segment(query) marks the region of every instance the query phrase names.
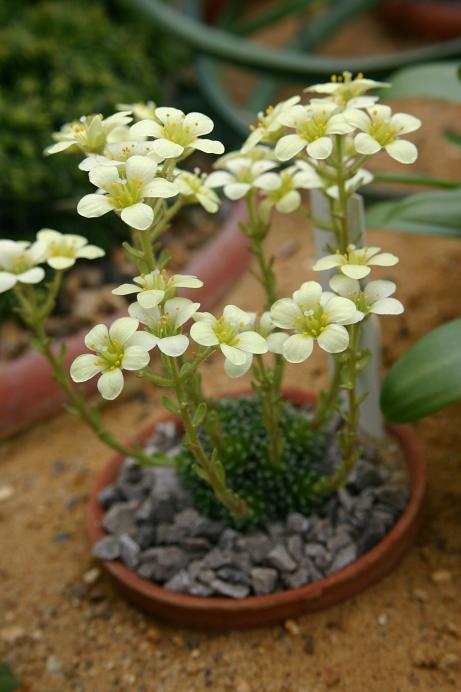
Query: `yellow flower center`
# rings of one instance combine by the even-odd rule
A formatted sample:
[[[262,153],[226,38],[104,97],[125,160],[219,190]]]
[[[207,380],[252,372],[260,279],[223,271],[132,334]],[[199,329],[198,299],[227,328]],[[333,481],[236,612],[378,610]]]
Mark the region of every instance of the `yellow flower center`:
[[[397,139],[397,130],[387,121],[379,117],[374,117],[369,126],[368,134],[374,139],[383,147],[389,145]]]
[[[309,336],[316,338],[323,332],[328,324],[328,319],[321,305],[318,305],[315,309],[305,310],[303,305],[299,305],[304,314],[298,316],[295,320],[293,326],[295,331],[305,336]]]
[[[327,134],[328,120],[328,115],[324,112],[319,112],[319,113],[310,117],[306,120],[304,120],[297,125],[298,134],[304,139],[309,142],[312,142]]]
[[[113,182],[108,190],[110,198],[114,206],[118,209],[122,209],[143,201],[143,181],[137,178],[133,177],[124,182]]]
[[[238,334],[238,329],[231,324],[225,321],[222,315],[217,321],[214,327],[215,334],[221,344],[222,343],[232,346],[236,345],[239,341]]]

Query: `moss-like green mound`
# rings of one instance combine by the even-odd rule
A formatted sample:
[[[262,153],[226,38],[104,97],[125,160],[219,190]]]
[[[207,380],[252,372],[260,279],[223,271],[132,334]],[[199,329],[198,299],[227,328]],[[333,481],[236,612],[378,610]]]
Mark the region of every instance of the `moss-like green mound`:
[[[280,470],[270,465],[267,450],[267,435],[263,424],[260,401],[255,397],[246,397],[223,399],[216,402],[223,439],[223,449],[220,459],[226,471],[227,485],[244,499],[252,510],[252,515],[247,523],[254,526],[266,524],[270,520],[281,518],[294,511],[308,514],[319,501],[320,497],[315,487],[328,465],[325,461],[327,453],[327,436],[323,433],[310,430],[307,411],[296,408],[288,403],[284,403],[281,421],[285,442]],[[216,499],[210,486],[199,478],[194,471],[194,457],[189,451],[185,449],[178,459],[182,480],[192,493],[194,505],[202,513],[214,518],[224,519],[230,524],[234,523],[228,512]],[[209,453],[210,445],[205,432],[201,431],[202,444]]]

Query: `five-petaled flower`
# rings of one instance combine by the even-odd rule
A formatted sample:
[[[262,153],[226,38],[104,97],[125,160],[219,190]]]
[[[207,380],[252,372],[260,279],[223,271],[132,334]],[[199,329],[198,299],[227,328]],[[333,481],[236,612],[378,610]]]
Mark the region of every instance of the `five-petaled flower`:
[[[305,149],[308,155],[314,159],[326,159],[331,155],[333,148],[333,141],[331,135],[343,135],[352,132],[354,127],[344,120],[342,113],[338,113],[338,107],[334,104],[319,99],[307,106],[296,105],[280,116],[280,122],[287,127],[295,129],[296,133],[283,136],[276,144],[275,153],[278,159],[286,161],[292,158]]]
[[[64,124],[60,131],[52,134],[56,142],[45,149],[45,154],[48,155],[62,152],[67,150],[69,153],[79,151],[86,153],[102,153],[107,142],[118,140],[118,135],[117,130],[125,126],[132,121],[129,111],[122,111],[105,118],[101,114],[81,116],[80,120]]]
[[[211,347],[215,346],[219,348],[225,357],[225,371],[231,377],[236,378],[244,374],[251,366],[253,354],[265,354],[268,350],[268,345],[265,338],[252,329],[255,317],[253,313],[248,313],[233,305],[229,305],[224,308],[223,315],[218,318],[207,312],[194,314],[195,322],[192,326],[190,332],[192,339],[202,346]]]
[[[186,171],[179,171],[174,181],[178,188],[179,194],[183,197],[185,202],[190,203],[199,203],[204,209],[210,213],[215,213],[218,211],[220,202],[219,198],[212,188],[209,181],[209,176],[205,173],[201,173],[199,169],[195,169],[193,173]]]
[[[358,280],[349,277],[341,274],[336,274],[331,279],[329,283],[332,290],[341,296],[348,298],[354,302],[358,310],[365,315],[369,313],[381,315],[395,315],[403,313],[404,308],[401,302],[394,298],[390,297],[396,291],[396,283],[386,280],[377,280],[371,281],[362,289]]]
[[[243,198],[251,189],[262,190],[270,190],[279,187],[280,183],[278,177],[273,173],[269,172],[279,164],[271,160],[264,159],[254,160],[251,157],[241,156],[240,157],[220,159],[216,165],[222,165],[228,170],[218,170],[212,173],[208,177],[208,185],[211,187],[223,187],[224,194],[231,200],[237,200]]]
[[[133,279],[134,283],[127,284],[123,284],[112,291],[115,295],[124,295],[137,294],[137,301],[143,308],[148,309],[156,306],[161,302],[170,298],[174,297],[177,288],[202,288],[203,282],[195,276],[178,274],[169,276],[165,270],[154,269],[152,272],[138,276]]]
[[[156,338],[151,334],[145,331],[137,331],[139,324],[138,320],[128,317],[124,317],[113,322],[109,329],[103,324],[99,324],[92,328],[85,338],[86,347],[96,354],[85,353],[77,357],[71,365],[70,374],[74,382],[85,382],[96,375],[100,374],[97,384],[98,389],[103,398],[112,400],[119,396],[123,388],[124,380],[122,370],[137,371],[142,369],[148,365],[150,359],[149,352],[157,343]]]
[[[282,346],[282,354],[286,360],[292,363],[299,363],[304,361],[311,355],[315,340],[322,349],[330,353],[338,353],[346,350],[349,344],[349,333],[344,325],[354,324],[362,319],[362,315],[351,300],[333,294],[329,292],[323,292],[320,283],[313,281],[307,281],[293,294],[292,299],[283,298],[275,302],[270,311],[273,322],[280,328],[292,330],[294,333],[285,340]]]
[[[347,252],[343,254],[339,252],[324,257],[318,260],[314,265],[313,270],[320,271],[334,269],[338,269],[347,276],[353,279],[362,279],[368,275],[371,270],[370,266],[392,266],[398,263],[398,257],[390,253],[380,253],[381,248],[374,246],[357,248],[352,244],[347,247]]]
[[[163,354],[172,357],[178,357],[184,354],[189,344],[189,339],[187,335],[180,333],[181,328],[188,320],[192,318],[200,307],[200,303],[195,303],[188,299],[179,297],[175,297],[166,301],[161,310],[159,306],[146,309],[136,302],[129,306],[129,314],[144,324],[155,339],[155,343]]]
[[[126,161],[123,178],[116,167],[105,166],[93,168],[89,174],[90,181],[99,188],[99,193],[86,195],[79,202],[77,208],[78,213],[87,218],[98,217],[110,211],[117,211],[125,223],[138,230],[145,230],[151,226],[154,218],[153,209],[144,199],[173,197],[179,193],[176,185],[161,177],[157,177],[157,164],[149,158],[141,156],[133,156]]]
[[[354,144],[358,153],[369,156],[378,152],[383,148],[394,159],[403,164],[411,164],[416,160],[418,152],[416,146],[408,140],[400,139],[402,135],[415,131],[421,127],[421,121],[416,117],[403,113],[392,114],[391,108],[384,105],[374,105],[365,112],[357,109],[349,109],[344,112],[344,117],[347,122],[362,131],[355,136]]]
[[[155,109],[155,120],[149,119],[142,120],[134,124],[131,128],[131,133],[136,136],[150,136],[155,138],[154,151],[164,159],[181,157],[185,151],[196,149],[208,153],[220,154],[224,152],[224,147],[221,142],[204,138],[201,136],[211,132],[214,127],[213,121],[207,116],[197,112],[185,114],[180,110],[175,108],[161,107]]]
[[[36,241],[32,245],[26,241],[5,240],[0,240],[0,294],[14,287],[17,283],[30,284],[35,284],[41,282],[45,275],[44,268],[35,266],[44,261],[47,247],[43,241]]]
[[[46,249],[45,260],[47,264],[56,270],[62,270],[67,269],[74,265],[76,260],[81,258],[86,259],[95,259],[104,256],[105,252],[102,248],[88,244],[88,240],[83,236],[71,234],[63,234],[55,230],[44,228],[37,233],[38,240],[46,244]]]
[[[278,103],[275,107],[271,106],[267,107],[266,111],[258,113],[257,120],[257,125],[250,125],[251,133],[241,148],[242,153],[246,154],[260,143],[275,144],[284,132],[284,128],[280,121],[280,116],[289,110],[300,101],[300,96],[296,95],[284,101]]]
[[[123,166],[130,157],[135,156],[141,156],[149,158],[157,164],[164,160],[156,154],[153,149],[153,142],[149,141],[129,140],[120,140],[122,141],[108,143],[101,154],[91,153],[79,163],[79,169],[87,172],[99,166]]]
[[[380,82],[366,78],[360,73],[354,78],[351,72],[346,71],[340,76],[333,75],[330,82],[311,85],[303,91],[317,93],[327,95],[332,102],[341,107],[354,108],[366,108],[372,106],[379,98],[365,93],[371,89],[389,87],[389,83]]]
[[[284,169],[277,173],[272,172],[266,175],[274,177],[274,183],[265,190],[265,199],[261,205],[261,210],[268,212],[273,205],[281,213],[290,213],[298,209],[301,203],[301,195],[298,189],[312,189],[322,187],[323,183],[313,168],[306,164],[305,168],[294,165]]]

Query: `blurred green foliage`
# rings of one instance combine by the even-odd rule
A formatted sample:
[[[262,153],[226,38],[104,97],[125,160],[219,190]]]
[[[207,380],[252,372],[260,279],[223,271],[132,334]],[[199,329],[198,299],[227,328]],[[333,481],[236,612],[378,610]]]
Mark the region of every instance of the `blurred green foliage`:
[[[112,0],[40,0],[0,0],[0,129],[1,135],[0,158],[0,224],[2,237],[28,237],[42,226],[55,226],[64,231],[86,231],[94,242],[103,242],[104,230],[120,228],[111,217],[83,223],[75,213],[76,199],[91,190],[86,174],[77,169],[78,158],[67,155],[43,156],[43,148],[51,142],[51,134],[67,121],[73,120],[84,114],[101,112],[107,115],[115,111],[115,104],[152,99],[156,101],[171,98],[172,78],[185,56],[178,54],[177,45],[172,47],[168,40],[137,18],[127,3]]]

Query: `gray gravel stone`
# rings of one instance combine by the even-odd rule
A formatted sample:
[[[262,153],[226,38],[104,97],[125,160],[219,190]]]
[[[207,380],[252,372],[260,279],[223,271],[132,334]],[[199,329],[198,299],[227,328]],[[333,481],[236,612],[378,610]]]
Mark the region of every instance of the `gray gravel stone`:
[[[348,485],[353,487],[359,493],[366,488],[374,487],[380,485],[382,481],[381,475],[376,465],[364,460],[359,460],[350,473],[348,477]]]
[[[110,533],[117,536],[125,533],[132,534],[136,528],[135,521],[135,513],[139,504],[137,500],[130,500],[132,501],[120,503],[122,502],[113,504],[103,518],[102,525],[105,530]]]
[[[257,567],[251,570],[251,576],[253,589],[256,595],[265,595],[273,592],[278,579],[278,573],[275,569],[262,567]]]
[[[242,535],[237,531],[229,527],[224,529],[219,538],[218,543],[218,547],[223,550],[233,550],[236,546],[236,540]]]
[[[288,538],[287,543],[288,550],[291,555],[298,564],[302,560],[304,553],[304,542],[300,535],[293,535]]]
[[[335,556],[328,569],[328,574],[331,574],[343,568],[352,562],[357,558],[357,548],[355,544],[351,544],[346,546],[337,552]]]
[[[106,536],[95,543],[92,549],[92,555],[97,558],[103,560],[114,560],[120,558],[120,548],[118,540],[112,536]]]
[[[287,516],[286,525],[288,532],[294,533],[305,534],[309,530],[311,522],[308,518],[301,514],[296,512],[292,512]]]
[[[267,562],[278,570],[282,572],[291,572],[295,570],[297,565],[293,558],[292,558],[283,544],[279,543],[268,553],[267,558]]]
[[[188,554],[203,555],[209,552],[212,548],[211,543],[205,538],[199,537],[186,537],[179,542],[180,547],[184,549]]]
[[[141,553],[141,565],[138,569],[138,574],[143,577],[157,581],[165,581],[169,579],[176,573],[186,566],[188,559],[186,553],[178,547],[171,546],[150,548]]]
[[[138,544],[143,551],[156,543],[157,527],[153,524],[143,524],[139,526],[133,535],[134,539]]]
[[[188,592],[189,594],[194,596],[207,597],[211,596],[213,592],[212,588],[202,583],[198,582],[193,582],[189,585]]]
[[[210,586],[216,594],[226,596],[231,598],[238,599],[244,598],[249,595],[250,591],[249,586],[238,584],[234,584],[226,582],[220,579],[214,579]]]
[[[283,581],[286,586],[291,589],[299,588],[309,583],[311,579],[311,571],[307,565],[303,564],[298,567],[294,572],[283,575]]]
[[[394,509],[399,513],[403,510],[407,503],[408,499],[408,492],[406,488],[402,486],[393,485],[386,485],[375,489],[374,493],[376,501],[389,506]]]
[[[262,562],[268,554],[273,546],[273,543],[266,534],[260,532],[241,536],[237,540],[235,545],[236,545],[237,550],[248,553],[252,561],[256,564]]]
[[[114,503],[122,501],[124,499],[122,494],[118,487],[117,483],[113,483],[105,487],[98,493],[97,498],[99,504],[104,510],[108,510]]]
[[[214,548],[207,553],[203,559],[204,566],[208,568],[215,569],[226,566],[232,565],[235,561],[235,555],[233,552],[220,550],[219,548]]]
[[[181,571],[172,576],[170,579],[163,584],[163,587],[168,590],[180,593],[188,593],[191,585],[191,580],[189,575],[186,570],[181,570]]]
[[[123,534],[119,537],[120,555],[122,561],[126,564],[128,568],[134,570],[138,566],[141,554],[141,550],[138,544],[127,534]]]
[[[187,536],[187,530],[184,526],[180,526],[175,523],[159,523],[157,527],[157,544],[174,544],[178,543]]]
[[[248,586],[251,585],[251,580],[250,576],[246,571],[233,566],[226,566],[217,570],[217,577],[229,583],[236,584],[243,584]]]

